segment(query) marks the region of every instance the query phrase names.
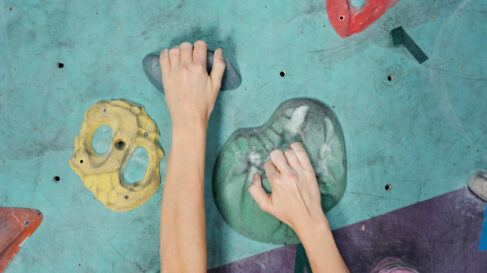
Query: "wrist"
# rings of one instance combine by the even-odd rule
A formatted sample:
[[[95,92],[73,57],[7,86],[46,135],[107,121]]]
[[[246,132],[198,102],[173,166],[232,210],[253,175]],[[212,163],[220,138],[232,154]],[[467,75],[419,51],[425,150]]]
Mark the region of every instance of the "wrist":
[[[296,233],[302,242],[308,239],[308,238],[312,240],[317,234],[321,234],[324,232],[331,232],[331,227],[330,229],[329,223],[327,219],[322,211],[316,215],[307,217],[308,218],[301,221],[293,228]]]
[[[173,119],[172,122],[172,130],[173,136],[178,135],[182,135],[197,136],[202,134],[206,135],[207,128],[208,126],[208,122],[203,119],[196,118],[192,119]]]

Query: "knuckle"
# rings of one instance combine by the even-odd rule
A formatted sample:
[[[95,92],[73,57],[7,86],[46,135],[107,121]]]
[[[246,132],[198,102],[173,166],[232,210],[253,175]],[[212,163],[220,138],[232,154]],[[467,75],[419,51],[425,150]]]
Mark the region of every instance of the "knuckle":
[[[218,68],[223,70],[226,66],[225,62],[221,59],[219,60],[216,62],[215,61],[215,66]]]
[[[182,66],[182,70],[186,71],[190,71],[191,70],[191,66],[189,64],[185,64]]]
[[[201,72],[206,71],[206,67],[205,65],[200,63],[196,63],[194,66],[194,68],[197,72]]]
[[[289,171],[284,173],[284,177],[288,180],[293,180],[297,177],[296,176],[293,172]]]

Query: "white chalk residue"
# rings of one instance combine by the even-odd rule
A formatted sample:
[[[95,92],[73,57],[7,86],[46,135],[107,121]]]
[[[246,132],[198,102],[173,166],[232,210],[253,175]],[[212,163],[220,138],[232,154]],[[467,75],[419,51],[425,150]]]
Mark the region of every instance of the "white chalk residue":
[[[250,183],[252,182],[254,173],[258,173],[260,176],[262,173],[260,169],[259,171],[259,166],[263,165],[262,164],[262,159],[260,154],[255,151],[257,149],[254,147],[252,147],[248,155],[248,160],[250,167],[248,173],[247,182]]]
[[[260,166],[262,162],[262,160],[260,154],[259,154],[252,149],[248,155],[248,160],[252,165],[256,166]]]
[[[301,128],[304,122],[306,116],[309,109],[309,106],[304,105],[297,108],[296,108],[291,117],[289,121],[286,123],[285,128],[290,133],[292,137],[293,136],[297,134]]]

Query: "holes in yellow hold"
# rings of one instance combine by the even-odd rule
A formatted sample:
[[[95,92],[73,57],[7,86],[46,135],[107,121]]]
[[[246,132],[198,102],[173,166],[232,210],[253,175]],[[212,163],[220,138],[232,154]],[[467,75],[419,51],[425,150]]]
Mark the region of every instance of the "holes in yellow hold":
[[[141,147],[137,147],[132,154],[129,159],[123,170],[122,175],[123,180],[125,184],[130,184],[142,181],[144,179],[147,168],[149,162],[148,158],[148,154],[145,148]],[[127,197],[124,199],[128,199],[128,195]]]
[[[112,136],[113,132],[111,127],[107,125],[101,125],[95,132],[92,139],[92,143],[91,143],[93,151],[94,151],[99,154],[104,154],[108,152],[110,148],[112,139]],[[81,160],[80,163],[82,163]]]

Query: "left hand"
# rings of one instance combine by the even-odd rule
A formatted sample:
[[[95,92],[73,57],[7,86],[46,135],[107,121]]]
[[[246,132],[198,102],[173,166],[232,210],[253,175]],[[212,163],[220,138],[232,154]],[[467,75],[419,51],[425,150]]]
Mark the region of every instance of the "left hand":
[[[207,124],[210,115],[214,107],[217,96],[221,86],[221,82],[225,67],[223,54],[221,48],[215,51],[212,70],[209,76],[206,69],[207,47],[205,41],[196,41],[194,46],[188,42],[184,42],[180,46],[176,46],[169,50],[163,49],[160,55],[160,61],[163,83],[167,104],[174,127],[190,127],[201,124]]]

